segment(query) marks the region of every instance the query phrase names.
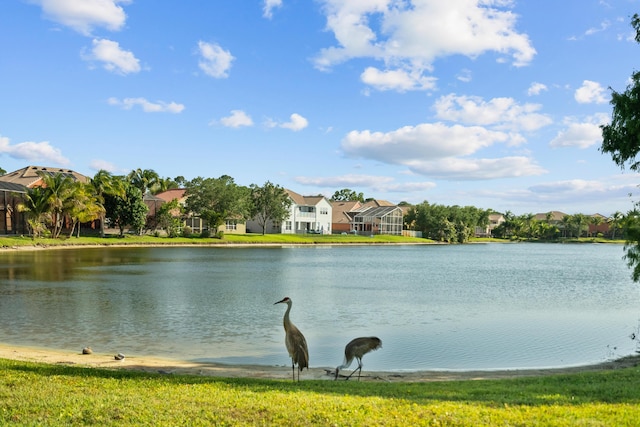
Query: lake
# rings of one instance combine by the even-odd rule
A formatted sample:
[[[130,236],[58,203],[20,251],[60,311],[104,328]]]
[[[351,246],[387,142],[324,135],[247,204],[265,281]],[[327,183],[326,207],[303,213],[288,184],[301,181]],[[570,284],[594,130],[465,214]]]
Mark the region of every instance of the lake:
[[[374,335],[382,338],[383,348],[364,357],[364,370],[408,371],[423,370],[478,370],[562,367],[599,362],[635,353],[638,343],[630,337],[638,331],[640,315],[640,287],[631,280],[622,245],[608,244],[510,244],[238,247],[112,247],[0,252],[0,343],[77,351],[88,345],[96,352],[222,363],[291,366],[285,347],[282,320],[286,305],[273,305],[287,295],[293,300],[291,319],[307,337],[311,367],[334,367],[342,362],[344,345],[354,337]]]

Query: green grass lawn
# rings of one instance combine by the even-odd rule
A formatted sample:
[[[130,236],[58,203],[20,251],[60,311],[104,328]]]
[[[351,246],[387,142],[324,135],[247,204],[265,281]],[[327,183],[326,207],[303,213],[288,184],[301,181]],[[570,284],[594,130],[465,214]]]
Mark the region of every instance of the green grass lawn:
[[[251,244],[378,244],[390,243],[401,244],[429,243],[433,241],[427,239],[386,235],[365,236],[347,235],[323,235],[309,234],[305,235],[285,234],[269,234],[265,235],[257,234],[226,234],[223,239],[192,237],[178,237],[174,238],[164,237],[126,235],[122,237],[115,235],[109,235],[103,238],[99,237],[69,237],[57,239],[40,238],[34,239],[22,236],[6,236],[0,237],[0,247],[56,246],[81,245],[180,245],[190,244],[194,245]]]
[[[0,425],[51,426],[86,425],[109,426],[180,426],[235,425],[300,426],[310,425],[343,426],[579,426],[640,426],[640,367],[604,371],[503,380],[492,380],[402,383],[313,380],[296,383],[286,380],[247,379],[168,375],[35,363],[0,359]]]

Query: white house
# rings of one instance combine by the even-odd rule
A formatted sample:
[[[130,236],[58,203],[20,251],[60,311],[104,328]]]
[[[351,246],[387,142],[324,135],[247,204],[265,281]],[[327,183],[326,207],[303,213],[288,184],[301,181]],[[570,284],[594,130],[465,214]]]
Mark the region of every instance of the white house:
[[[326,197],[322,196],[303,196],[290,190],[285,189],[291,200],[291,204],[288,217],[281,223],[272,223],[266,224],[265,233],[270,234],[278,233],[287,234],[302,234],[306,233],[321,234],[331,234],[332,218],[332,205]],[[247,232],[262,232],[262,227],[254,220],[249,220],[246,225],[247,227]]]

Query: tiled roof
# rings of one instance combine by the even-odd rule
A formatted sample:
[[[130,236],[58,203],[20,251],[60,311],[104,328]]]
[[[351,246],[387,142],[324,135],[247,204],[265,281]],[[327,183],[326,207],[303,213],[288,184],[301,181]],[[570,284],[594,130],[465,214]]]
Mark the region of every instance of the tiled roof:
[[[26,187],[31,188],[37,185],[41,178],[38,174],[38,172],[44,173],[52,175],[58,174],[62,174],[70,177],[76,181],[83,182],[88,182],[89,178],[70,169],[52,167],[30,166],[0,176],[0,181],[20,184]]]

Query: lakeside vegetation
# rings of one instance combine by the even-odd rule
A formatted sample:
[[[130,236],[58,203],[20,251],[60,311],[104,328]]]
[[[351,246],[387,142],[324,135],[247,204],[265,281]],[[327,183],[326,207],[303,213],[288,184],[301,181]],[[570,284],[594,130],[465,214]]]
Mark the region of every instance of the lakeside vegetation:
[[[127,235],[121,238],[118,234],[108,235],[104,237],[93,236],[89,237],[48,238],[35,238],[28,236],[0,236],[0,248],[56,247],[79,246],[105,246],[142,245],[157,246],[200,245],[204,246],[211,245],[228,245],[241,244],[258,245],[262,244],[279,245],[362,244],[437,244],[432,240],[423,238],[387,235],[362,236],[358,235],[319,235],[311,234],[305,235],[283,234],[226,234],[223,239],[197,236],[191,237],[158,237],[150,235]],[[623,244],[625,240],[613,240],[600,237],[590,237],[588,238],[575,238],[552,241],[556,243],[612,243]],[[472,243],[504,243],[537,240],[498,239],[497,238],[474,238],[469,241]]]
[[[171,375],[47,364],[0,359],[0,425],[57,426],[81,425],[122,426],[144,425],[163,426],[190,425],[268,425],[405,426],[409,425],[450,426],[528,425],[571,426],[637,425],[640,408],[640,367],[513,379],[431,382],[396,382],[309,380],[295,383],[288,380],[277,380]]]

